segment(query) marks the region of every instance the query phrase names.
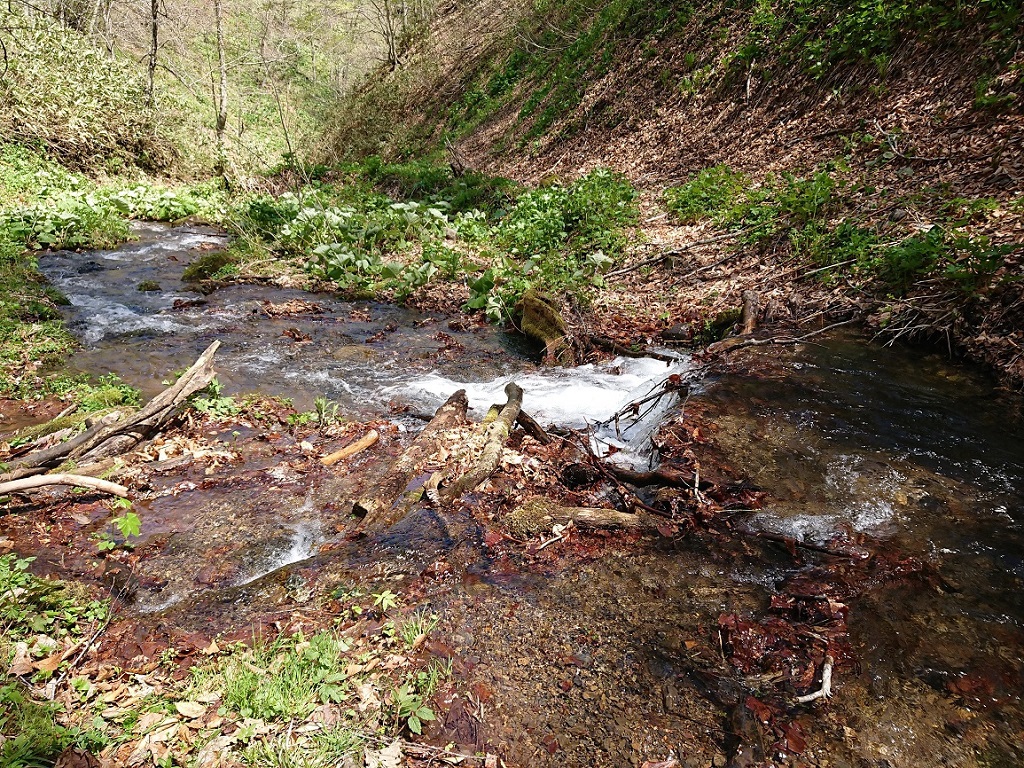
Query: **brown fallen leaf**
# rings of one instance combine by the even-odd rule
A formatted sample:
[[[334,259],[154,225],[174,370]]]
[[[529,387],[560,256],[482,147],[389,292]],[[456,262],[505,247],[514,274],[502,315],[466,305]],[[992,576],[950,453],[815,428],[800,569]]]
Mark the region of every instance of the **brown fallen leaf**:
[[[99,758],[85,751],[75,747],[67,747],[58,757],[54,764],[54,768],[101,768],[102,764]]]
[[[150,712],[140,716],[136,724],[136,731],[140,733],[145,733],[160,723],[166,718],[164,712]]]
[[[175,702],[175,709],[184,717],[191,719],[196,719],[203,716],[207,712],[207,707],[196,702],[184,701]]]
[[[205,655],[214,655],[219,653],[221,649],[219,647],[216,640],[212,640],[209,646],[205,648],[201,649],[201,653]]]
[[[51,673],[51,674],[57,670],[62,660],[62,653],[57,653],[35,663],[35,668],[40,671]]]
[[[24,675],[31,674],[34,670],[34,666],[29,655],[27,642],[18,642],[15,646],[15,655],[8,669],[8,675]]]

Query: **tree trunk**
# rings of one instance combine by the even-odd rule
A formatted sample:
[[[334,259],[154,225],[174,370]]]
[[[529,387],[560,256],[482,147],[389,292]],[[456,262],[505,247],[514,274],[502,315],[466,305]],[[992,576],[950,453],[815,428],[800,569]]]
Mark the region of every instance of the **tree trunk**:
[[[222,0],[214,0],[214,6],[216,29],[216,42],[218,58],[219,84],[217,91],[217,104],[216,125],[217,147],[218,155],[216,172],[222,176],[226,186],[228,182],[226,168],[226,151],[224,137],[227,120],[227,70],[225,46],[223,28]]]
[[[745,290],[742,295],[743,301],[743,306],[741,319],[742,325],[742,335],[750,335],[756,330],[757,326],[760,300],[758,292],[751,290]]]
[[[150,7],[150,27],[151,37],[150,54],[148,64],[148,75],[147,102],[150,109],[154,108],[155,100],[155,73],[157,65],[159,20],[158,14],[159,10],[159,0],[151,0]]]

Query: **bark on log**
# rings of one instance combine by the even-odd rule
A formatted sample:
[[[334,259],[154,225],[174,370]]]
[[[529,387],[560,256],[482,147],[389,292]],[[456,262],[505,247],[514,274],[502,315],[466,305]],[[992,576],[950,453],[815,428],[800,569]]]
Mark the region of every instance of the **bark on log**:
[[[668,363],[678,363],[681,359],[677,356],[663,353],[648,349],[640,351],[633,350],[611,339],[600,336],[590,336],[590,343],[595,347],[619,356],[633,358],[645,358],[647,357]]]
[[[758,292],[753,290],[745,290],[742,295],[743,301],[743,305],[741,319],[742,327],[741,332],[743,336],[748,336],[756,330],[760,305],[760,301]]]
[[[106,416],[79,436],[49,449],[28,454],[13,464],[12,469],[0,477],[0,481],[8,481],[43,473],[67,460],[95,461],[129,450],[146,437],[155,432],[172,417],[178,406],[195,393],[207,386],[215,375],[212,365],[213,357],[220,345],[220,341],[214,341],[188,370],[173,385],[156,396],[145,406],[138,411],[122,418],[112,418],[113,414]]]
[[[355,456],[372,446],[379,440],[379,433],[375,430],[370,430],[366,435],[352,443],[322,458],[321,463],[326,466],[330,466],[338,462]]]
[[[522,427],[527,434],[542,444],[546,445],[551,443],[553,439],[539,424],[534,418],[524,411],[520,410],[516,420],[518,424]]]
[[[602,462],[603,469],[617,480],[639,487],[659,485],[681,488],[692,488],[695,480],[695,475],[692,471],[666,466],[660,467],[656,470],[645,472],[636,471],[607,462]],[[701,485],[710,485],[705,482]]]
[[[395,509],[395,502],[400,498],[414,476],[418,467],[435,449],[438,434],[466,422],[468,403],[465,390],[459,390],[451,396],[445,404],[440,407],[433,418],[391,466],[376,488],[374,497],[366,496],[355,502],[353,511],[364,516],[363,529],[382,530],[394,524],[401,517],[402,509]]]
[[[504,446],[521,411],[523,391],[517,384],[511,382],[504,387],[508,401],[494,420],[487,425],[483,450],[475,465],[441,493],[441,498],[446,501],[451,501],[481,484],[498,466]]]
[[[0,483],[0,496],[34,489],[52,485],[67,485],[87,488],[114,495],[124,498],[128,497],[128,489],[124,486],[111,482],[81,475],[61,473],[41,475]]]
[[[603,528],[622,528],[652,530],[656,529],[657,523],[651,518],[644,514],[625,513],[610,509],[564,506],[544,497],[530,497],[511,512],[507,520],[508,527],[512,534],[518,537],[526,537],[551,529],[552,525],[572,522],[580,527]]]

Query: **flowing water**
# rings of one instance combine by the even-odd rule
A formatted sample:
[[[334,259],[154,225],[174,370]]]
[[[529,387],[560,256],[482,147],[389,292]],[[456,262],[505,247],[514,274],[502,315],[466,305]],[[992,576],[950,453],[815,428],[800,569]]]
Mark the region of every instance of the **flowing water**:
[[[736,523],[824,545],[838,537],[921,560],[940,576],[941,590],[910,581],[868,591],[851,606],[850,627],[860,669],[840,675],[830,714],[808,719],[811,764],[840,766],[1013,765],[1021,762],[1024,601],[1024,423],[1021,398],[994,389],[984,377],[931,355],[881,348],[839,335],[818,345],[747,353],[744,372],[705,382],[686,405],[707,420],[714,439],[703,454],[755,483],[768,493],[765,506]],[[814,567],[817,559],[795,560],[781,549],[710,545],[705,539],[641,542],[631,550],[598,544],[594,558],[570,565],[493,557],[476,543],[455,541],[437,520],[421,518],[374,544],[346,545],[306,560],[331,535],[335,510],[276,468],[275,489],[220,488],[204,516],[198,514],[200,489],[164,496],[142,515],[170,537],[162,555],[168,565],[156,591],[139,593],[142,606],[157,610],[211,584],[232,584],[229,596],[179,609],[178,622],[191,610],[226,619],[263,601],[283,599],[279,582],[259,577],[278,567],[330,583],[358,573],[416,580],[437,559],[458,560],[463,576],[435,593],[433,607],[467,677],[504,708],[487,720],[487,737],[522,765],[623,765],[675,754],[685,764],[708,765],[721,742],[712,704],[686,693],[687,648],[709,640],[721,612],[762,613],[785,579]],[[595,429],[598,442],[618,442],[637,464],[647,460],[651,430],[679,404],[665,401],[646,422],[626,432],[602,421],[688,365],[626,360],[571,370],[539,370],[513,340],[487,327],[462,325],[400,308],[266,287],[234,286],[201,298],[180,282],[181,269],[203,244],[222,242],[216,233],[145,227],[140,242],[109,252],[47,255],[40,267],[72,301],[68,319],[86,346],[73,365],[92,372],[113,371],[152,394],[169,371],[187,366],[214,337],[225,343],[216,368],[230,389],[288,396],[306,408],[317,395],[336,399],[350,415],[386,415],[394,402],[427,414],[457,388],[466,388],[477,410],[503,400],[502,388],[513,376],[527,391],[525,407],[542,421]],[[207,565],[188,538],[200,529],[221,541],[246,513],[259,516],[258,547]],[[320,304],[319,313],[271,319],[260,304],[300,298]],[[142,280],[156,280],[161,291],[135,292]],[[246,471],[266,471],[256,460]]]

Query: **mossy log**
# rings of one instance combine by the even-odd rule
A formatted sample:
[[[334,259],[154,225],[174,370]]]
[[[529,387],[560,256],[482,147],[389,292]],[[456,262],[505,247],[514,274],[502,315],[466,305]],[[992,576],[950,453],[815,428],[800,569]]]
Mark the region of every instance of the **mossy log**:
[[[440,494],[442,500],[451,501],[479,486],[498,466],[504,446],[521,411],[523,391],[516,383],[510,382],[504,389],[509,400],[486,426],[483,450],[473,467],[466,472]]]
[[[621,528],[655,530],[657,524],[653,519],[644,514],[623,513],[612,509],[564,506],[545,497],[535,496],[529,498],[517,507],[509,514],[506,523],[511,534],[521,538],[550,530],[553,525],[571,522],[581,527],[602,528]]]
[[[565,322],[554,300],[550,296],[531,289],[522,297],[516,306],[516,311],[519,317],[519,328],[527,336],[544,345],[545,359],[552,359],[563,365],[574,365],[575,361]]]

